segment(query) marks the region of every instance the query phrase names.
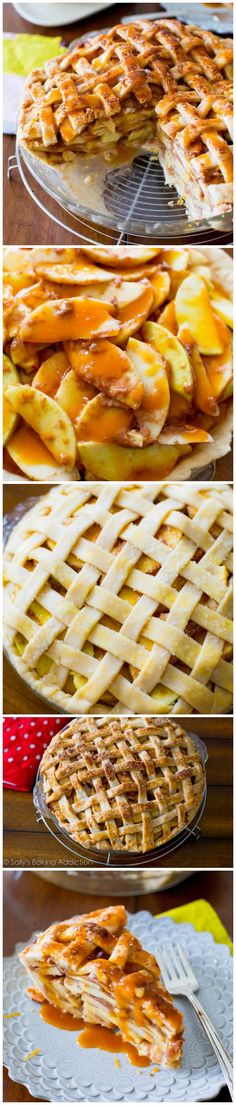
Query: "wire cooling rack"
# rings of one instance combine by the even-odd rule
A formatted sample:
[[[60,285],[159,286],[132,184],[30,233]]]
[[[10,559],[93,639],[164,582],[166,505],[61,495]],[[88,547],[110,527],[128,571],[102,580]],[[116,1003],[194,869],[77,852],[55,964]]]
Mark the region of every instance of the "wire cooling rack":
[[[13,171],[17,169],[24,185],[31,197],[45,214],[79,240],[113,243],[146,243],[147,239],[154,243],[173,243],[229,244],[232,236],[232,222],[230,213],[212,221],[212,226],[204,220],[192,223],[187,216],[184,201],[180,200],[174,187],[165,185],[163,172],[157,157],[143,150],[131,162],[110,169],[103,159],[95,158],[85,161],[77,156],[73,168],[74,186],[57,166],[53,166],[28,152],[24,147],[17,145],[15,155],[9,159],[8,176],[10,180]],[[76,182],[80,185],[79,200],[76,194]],[[98,182],[98,188],[94,188],[93,181]]]

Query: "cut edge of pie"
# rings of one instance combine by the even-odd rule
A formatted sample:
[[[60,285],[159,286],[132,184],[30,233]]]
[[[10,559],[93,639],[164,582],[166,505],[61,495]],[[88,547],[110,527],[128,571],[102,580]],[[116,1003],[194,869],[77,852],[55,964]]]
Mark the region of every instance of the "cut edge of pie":
[[[119,1032],[125,1042],[133,1045],[141,1056],[145,1056],[163,1066],[176,1067],[181,1061],[183,1038],[183,1016],[174,1005],[172,997],[165,989],[160,978],[160,969],[154,956],[143,950],[139,940],[126,929],[127,914],[123,905],[114,905],[52,925],[19,954],[19,959],[29,974],[33,987],[29,992],[34,999],[42,1002],[42,997],[57,1009],[76,1018],[82,1017],[85,1024],[101,1025]]]
[[[191,219],[211,218],[231,210],[233,200],[232,191],[232,38],[224,39],[199,27],[167,18],[148,23],[145,19],[126,25],[118,25],[107,32],[79,44],[65,55],[47,61],[44,67],[34,71],[28,79],[20,113],[19,140],[34,152],[57,159],[70,151],[111,154],[122,144],[129,149],[147,146],[159,154],[167,183],[174,184],[181,197],[185,198]]]

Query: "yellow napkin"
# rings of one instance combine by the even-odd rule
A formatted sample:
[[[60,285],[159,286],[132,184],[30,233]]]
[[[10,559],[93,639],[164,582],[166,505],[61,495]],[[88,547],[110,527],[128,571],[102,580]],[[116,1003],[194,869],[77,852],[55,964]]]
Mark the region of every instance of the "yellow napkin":
[[[43,66],[46,61],[58,54],[64,53],[66,48],[61,45],[61,37],[52,37],[35,34],[18,34],[11,37],[4,37],[3,44],[3,68],[5,73],[9,73],[26,77],[30,74],[33,69]]]
[[[185,922],[192,924],[196,931],[207,931],[211,933],[216,943],[224,943],[230,948],[231,954],[233,951],[233,944],[222,922],[210,903],[203,899],[201,899],[164,912],[160,916],[169,916],[177,923]]]

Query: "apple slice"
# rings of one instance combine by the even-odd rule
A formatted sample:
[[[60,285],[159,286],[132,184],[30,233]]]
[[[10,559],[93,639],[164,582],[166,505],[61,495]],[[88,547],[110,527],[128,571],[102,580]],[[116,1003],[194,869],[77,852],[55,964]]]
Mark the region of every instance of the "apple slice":
[[[96,395],[84,408],[77,423],[77,437],[78,443],[85,441],[104,442],[111,442],[113,441],[125,444],[129,439],[127,435],[132,426],[133,416],[132,410],[127,408],[112,405],[108,405],[108,401],[103,395]]]
[[[158,442],[142,448],[137,448],[118,445],[92,442],[88,442],[80,444],[80,457],[87,471],[97,478],[103,480],[114,480],[139,478],[145,480],[166,478],[172,471],[180,455],[184,455],[190,453],[190,447],[185,445],[181,446],[161,446]]]
[[[145,263],[155,257],[160,253],[161,247],[149,246],[99,246],[86,246],[81,247],[83,253],[87,255],[97,262],[101,262],[107,264],[112,267],[122,267],[127,269],[141,263]]]
[[[12,435],[13,434],[17,424],[17,416],[7,398],[6,392],[9,386],[15,386],[19,381],[19,377],[16,369],[9,357],[4,354],[3,357],[3,445],[6,445]]]
[[[170,381],[171,389],[179,394],[184,398],[191,401],[193,390],[193,379],[190,361],[186,351],[178,339],[162,326],[159,323],[147,322],[143,328],[143,335],[146,341],[150,343],[165,359],[170,373]]]
[[[45,481],[51,481],[55,479],[59,481],[70,479],[71,475],[67,468],[62,468],[62,466],[56,463],[51,454],[38,435],[28,426],[22,425],[7,446],[7,451],[9,456],[26,477],[32,480]],[[76,469],[76,478],[79,478],[79,474]]]
[[[58,262],[69,263],[76,261],[78,252],[76,247],[59,247],[45,246],[27,247],[5,246],[3,253],[3,267],[4,271],[15,272],[22,272],[26,270],[30,267],[31,271],[39,263],[53,264]]]
[[[207,431],[200,427],[194,427],[186,425],[175,427],[176,426],[167,425],[162,431],[159,438],[160,444],[172,445],[181,444],[191,444],[191,445],[208,442],[212,442],[213,438]]]
[[[107,283],[111,278],[111,274],[109,270],[105,270],[91,263],[86,264],[85,260],[80,259],[74,263],[68,264],[59,263],[49,264],[40,264],[36,265],[36,273],[40,276],[52,283],[67,284],[79,284],[84,285],[92,283],[94,281],[100,283]]]
[[[4,328],[5,332],[3,337],[4,343],[8,340],[9,319],[11,325],[11,318],[15,305],[15,298],[12,289],[8,286],[3,288],[3,314]]]
[[[29,287],[23,289],[18,292],[16,298],[16,303],[22,303],[28,310],[28,314],[40,306],[46,301],[51,298],[55,298],[54,292],[51,295],[42,280],[34,280]]]
[[[194,346],[192,353],[192,360],[195,377],[195,398],[196,408],[206,414],[214,417],[219,414],[219,410],[214,389],[212,385],[210,373],[206,369],[204,362],[196,346]]]
[[[175,392],[171,392],[170,405],[168,413],[168,419],[171,424],[174,422],[182,423],[186,421],[191,417],[192,409],[192,405],[190,405],[189,401],[185,399],[179,395]]]
[[[175,305],[176,314],[178,325],[187,324],[196,343],[200,353],[216,355],[223,352],[223,348],[213,311],[208,291],[205,282],[198,276],[194,274],[186,277],[181,284],[176,294]]]
[[[144,394],[143,384],[134,370],[130,360],[126,353],[118,347],[107,341],[100,341],[84,348],[78,343],[70,342],[66,343],[66,351],[71,366],[76,374],[87,382],[91,384],[98,390],[116,401],[120,401],[124,405],[135,409],[140,406]]]
[[[216,401],[221,401],[225,393],[225,389],[232,386],[233,376],[232,367],[232,351],[230,346],[227,346],[221,356],[217,357],[208,357],[204,358],[205,366],[210,383],[211,388]]]
[[[6,337],[3,341],[8,342],[14,338],[20,338],[20,328],[26,321],[30,314],[29,310],[24,303],[19,300],[17,296],[12,296],[13,301],[10,305],[10,310],[6,309],[6,315],[5,312],[5,302],[3,308],[3,316],[5,327]]]
[[[151,291],[151,283],[146,280],[140,281],[134,281],[126,280],[114,274],[108,283],[104,284],[94,283],[86,286],[86,297],[101,302],[111,314],[115,314],[119,318],[121,313],[121,319],[127,321],[131,320],[130,327],[135,325],[136,330],[139,324],[140,310],[140,304],[141,298],[142,316],[144,321],[146,314],[146,310],[147,290],[149,287],[148,310],[154,300],[154,290]],[[58,285],[58,299],[59,297],[59,289],[61,297],[67,300],[67,294],[64,285]],[[78,285],[77,290],[77,296],[84,298],[84,287]],[[119,340],[123,340],[123,331],[120,331]],[[72,288],[73,299],[77,288]],[[127,339],[130,334],[127,332]]]
[[[164,361],[152,346],[138,340],[134,338],[130,338],[127,347],[127,353],[136,372],[142,381],[144,389],[144,393],[142,403],[136,415],[136,420],[143,435],[144,440],[148,444],[156,440],[166,420],[170,402],[170,393],[167,373]]]
[[[172,692],[170,691],[160,683],[154,689],[151,693],[151,697],[153,701],[153,708],[154,714],[162,715],[168,714],[170,711],[172,706],[176,701],[177,696],[176,692]]]
[[[154,299],[154,291],[151,284],[147,281],[143,281],[138,284],[131,284],[131,288],[139,289],[139,294],[135,297],[129,296],[129,301],[122,306],[122,300],[124,287],[117,290],[117,303],[118,307],[117,314],[121,327],[118,339],[119,344],[124,344],[131,335],[138,331],[152,311]]]
[[[60,406],[65,410],[75,427],[76,435],[79,417],[84,408],[95,396],[95,391],[93,387],[79,378],[71,368],[63,378],[57,391],[55,397]]]
[[[42,440],[45,446],[53,456],[57,463],[73,469],[76,456],[76,442],[74,430],[70,420],[67,415],[55,400],[29,385],[19,385],[7,389],[6,396],[14,412],[20,415],[24,421],[32,427]]]
[[[185,248],[175,249],[171,248],[163,249],[163,262],[170,268],[174,271],[179,272],[184,272],[187,270],[189,261],[189,250]]]
[[[232,300],[221,294],[215,291],[215,288],[212,295],[210,295],[211,303],[212,307],[216,313],[224,323],[232,329],[234,325],[233,312],[233,304]]]
[[[32,251],[28,246],[28,248],[12,246],[3,246],[3,272],[12,273],[19,272],[21,273],[26,270],[29,265],[32,271]]]
[[[14,365],[19,366],[27,375],[31,375],[33,371],[36,372],[39,366],[39,352],[42,347],[32,343],[25,343],[20,341],[16,335],[10,343],[10,355]]]
[[[118,336],[120,329],[120,323],[110,315],[106,307],[101,302],[85,297],[62,300],[51,300],[36,308],[20,326],[19,336],[22,340],[49,343],[71,340],[90,340],[99,336]]]
[[[158,263],[158,258],[156,258],[156,263],[154,262],[136,266],[127,270],[125,267],[119,268],[119,271],[116,273],[113,272],[113,279],[118,278],[128,279],[130,283],[137,280],[142,280],[146,278],[151,280],[151,277],[156,275]]]
[[[193,368],[195,385],[194,392],[194,403],[197,410],[201,411],[206,415],[214,417],[219,414],[219,410],[216,401],[204,363],[200,353],[188,327],[185,323],[179,328],[178,337],[186,349],[190,357]]]
[[[173,300],[166,305],[160,314],[158,318],[158,323],[168,330],[177,337],[178,328],[175,311],[175,305]]]
[[[154,298],[153,309],[155,309],[162,305],[162,304],[167,298],[170,290],[171,282],[170,276],[167,270],[158,270],[157,268],[156,274],[151,279],[151,283],[154,290]]]
[[[53,246],[33,246],[30,252],[34,268],[39,264],[55,264],[59,263],[66,264],[76,263],[80,258],[80,251],[77,246],[71,247]]]
[[[194,248],[190,248],[189,253],[189,264],[191,268],[193,268],[198,267],[198,266],[203,264],[204,266],[206,263],[206,256],[204,252],[203,252],[199,249],[195,247]]]
[[[198,275],[205,282],[209,292],[211,298],[211,294],[214,290],[214,286],[212,280],[212,276],[210,266],[206,264],[197,265],[194,270],[194,275]]]
[[[221,401],[223,401],[227,400],[231,398],[233,394],[233,379],[232,376],[225,388],[221,396]]]
[[[62,350],[54,353],[43,361],[34,378],[33,387],[52,397],[54,397],[61,381],[63,376],[69,371],[69,364],[68,359],[64,351]]]
[[[14,295],[32,286],[34,278],[33,270],[29,273],[23,270],[24,271],[20,271],[7,273],[7,282],[5,277],[3,280],[4,285],[8,285],[11,289]]]

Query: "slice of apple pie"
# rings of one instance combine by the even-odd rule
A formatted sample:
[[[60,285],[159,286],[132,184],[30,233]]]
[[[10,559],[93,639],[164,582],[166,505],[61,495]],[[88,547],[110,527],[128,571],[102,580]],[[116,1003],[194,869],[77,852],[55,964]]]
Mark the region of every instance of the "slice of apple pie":
[[[136,150],[146,145],[157,151],[163,167],[166,182],[174,184],[181,197],[185,197],[188,211],[192,219],[209,218],[228,211],[232,203],[232,41],[190,24],[186,26],[177,19],[160,19],[153,21],[142,20],[126,25],[117,25],[107,32],[78,42],[74,49],[46,62],[44,67],[34,71],[28,79],[20,113],[19,138],[29,149],[58,160],[68,150],[89,154],[103,153],[107,156],[121,149]]]
[[[127,918],[124,906],[116,905],[52,925],[20,954],[21,961],[27,970],[33,983],[30,993],[35,1000],[41,1001],[42,997],[56,1008],[77,1018],[81,1016],[86,1024],[101,1025],[120,1032],[124,1041],[135,1046],[139,1054],[168,1067],[176,1067],[181,1059],[183,1036],[183,1016],[173,1005],[172,998],[161,983],[159,966],[154,956],[143,949],[138,939],[126,929]]]

